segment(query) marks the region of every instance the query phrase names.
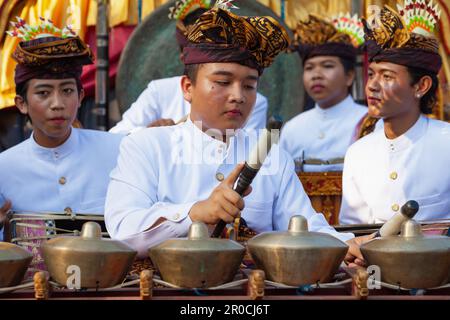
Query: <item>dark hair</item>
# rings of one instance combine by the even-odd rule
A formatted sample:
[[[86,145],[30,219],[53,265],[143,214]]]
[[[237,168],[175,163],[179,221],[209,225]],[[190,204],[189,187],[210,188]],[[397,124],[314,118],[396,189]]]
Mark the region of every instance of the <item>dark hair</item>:
[[[189,78],[194,85],[195,85],[198,72],[198,71],[202,65],[203,64],[191,64],[189,65],[185,65],[184,74],[185,75]]]
[[[355,60],[350,59],[341,57],[337,57],[339,58],[339,60],[343,66],[344,70],[344,72],[347,76],[350,72],[355,72],[355,68],[356,64]],[[351,94],[352,94],[352,89],[353,85],[350,85],[348,88],[348,93]]]
[[[344,72],[347,74],[350,72],[355,70],[355,67],[356,63],[354,60],[341,57],[338,57],[340,61],[344,68]]]
[[[25,81],[17,85],[16,86],[16,95],[21,96],[23,100],[27,103],[27,92],[30,80]],[[73,78],[76,80],[76,85],[78,94],[78,96],[83,88],[81,83],[81,79],[77,78]]]
[[[17,85],[16,86],[16,95],[21,96],[24,101],[27,102],[27,98],[26,95],[29,83],[29,79],[28,81],[26,81]]]
[[[419,68],[406,67],[411,79],[410,85],[412,86],[416,84],[425,76],[429,76],[432,80],[432,84],[430,88],[424,96],[420,100],[420,111],[425,114],[432,114],[433,108],[436,104],[437,100],[437,90],[439,86],[439,81],[436,74],[432,72]]]

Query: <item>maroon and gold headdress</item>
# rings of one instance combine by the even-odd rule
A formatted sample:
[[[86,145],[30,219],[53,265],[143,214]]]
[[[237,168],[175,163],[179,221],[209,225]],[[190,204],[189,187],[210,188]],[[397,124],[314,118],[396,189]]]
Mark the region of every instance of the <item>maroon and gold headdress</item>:
[[[370,61],[385,61],[410,67],[423,69],[437,74],[441,68],[442,60],[439,54],[439,47],[437,39],[433,36],[434,28],[440,16],[440,11],[437,5],[433,6],[432,1],[426,4],[425,0],[406,0],[404,7],[398,6],[399,13],[388,6],[384,6],[374,17],[369,24],[366,20],[363,20],[367,48]]]
[[[54,26],[52,21],[41,18],[42,24],[35,27],[27,25],[25,21],[18,17],[16,22],[11,22],[14,30],[7,32],[9,35],[23,39],[18,45],[13,53],[13,57],[17,62],[15,73],[15,80],[16,86],[29,80],[34,78],[49,79],[74,78],[79,79],[81,75],[83,65],[92,64],[93,60],[92,50],[77,36],[70,26],[60,29]]]
[[[212,7],[212,0],[177,0],[174,5],[174,6],[169,8],[169,18],[176,20],[176,37],[177,41],[182,49],[188,42],[186,37],[188,30],[189,25],[188,25],[183,21],[191,19],[191,16],[193,16],[192,20],[202,13],[208,10]]]
[[[183,60],[186,65],[216,62],[236,62],[257,69],[261,75],[263,69],[269,67],[277,55],[289,46],[289,37],[286,31],[276,20],[271,17],[247,17],[235,15],[228,11],[216,7],[203,14],[191,28],[187,36],[189,43],[184,49],[183,54]]]
[[[364,43],[363,34],[363,28],[362,24],[356,15],[352,16],[349,14],[341,14],[335,17],[330,21],[317,15],[310,14],[306,20],[299,21],[294,32],[295,39],[294,46],[302,58],[303,62],[310,58],[317,56],[338,56],[352,61],[356,61],[357,49]]]

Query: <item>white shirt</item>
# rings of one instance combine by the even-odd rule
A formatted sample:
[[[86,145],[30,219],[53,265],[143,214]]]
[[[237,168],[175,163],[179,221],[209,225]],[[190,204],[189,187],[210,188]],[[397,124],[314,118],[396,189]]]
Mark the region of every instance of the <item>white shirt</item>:
[[[0,154],[0,206],[7,199],[12,200],[12,211],[41,212],[63,212],[65,208],[70,208],[76,213],[103,214],[105,198],[109,179],[109,174],[116,164],[120,142],[123,136],[99,131],[72,128],[69,138],[61,145],[55,148],[45,148],[36,143],[32,137]]]
[[[142,92],[138,98],[123,115],[123,119],[110,129],[110,132],[127,134],[145,128],[151,123],[159,119],[171,119],[176,123],[190,113],[190,103],[184,99],[181,84],[181,76],[167,78],[151,81],[146,89]],[[257,96],[254,108],[250,114],[245,127],[255,129],[265,128],[266,126],[268,105],[267,98],[257,92]]]
[[[108,231],[112,238],[122,240],[139,252],[138,256],[146,256],[149,248],[171,238],[186,236],[192,222],[188,214],[191,208],[197,201],[205,200],[219,183],[218,173],[227,177],[239,162],[243,162],[252,144],[246,131],[240,129],[228,145],[207,135],[194,125],[190,119],[176,126],[149,128],[125,137],[121,146],[117,167],[112,171],[105,207],[105,220]],[[244,198],[245,206],[242,215],[249,227],[258,232],[273,230],[286,230],[291,216],[297,214],[303,214],[308,220],[310,230],[325,232],[332,234],[344,241],[352,238],[354,234],[340,234],[328,225],[323,215],[315,212],[295,173],[293,164],[286,152],[275,145],[272,149],[261,170],[252,182],[252,194]],[[159,218],[166,218],[166,221],[149,230]]]
[[[357,141],[348,149],[345,160],[343,176],[343,196],[340,214],[340,220],[341,224],[364,223],[383,223],[393,216],[407,200],[415,200],[419,203],[420,208],[414,219],[421,221],[445,218],[450,219],[450,124],[421,116],[417,121],[406,133],[395,139],[387,139],[383,130],[378,130]]]
[[[334,106],[327,109],[322,109],[316,104],[314,108],[298,115],[286,123],[281,132],[280,144],[293,158],[314,159],[329,160],[335,158],[343,158],[348,147],[351,143],[353,134],[358,123],[367,112],[367,107],[358,104],[354,102],[353,98],[349,95],[342,101]],[[303,171],[323,172],[324,171],[342,171],[344,164],[317,165],[306,164],[303,167]]]

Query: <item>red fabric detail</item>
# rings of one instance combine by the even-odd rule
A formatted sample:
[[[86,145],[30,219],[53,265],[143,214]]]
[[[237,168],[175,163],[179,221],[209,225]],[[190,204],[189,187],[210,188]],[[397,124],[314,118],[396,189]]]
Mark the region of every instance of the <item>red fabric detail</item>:
[[[450,11],[446,4],[445,5],[444,1],[438,0],[439,5],[442,11],[444,11],[444,13],[446,13],[441,15],[441,19],[439,21],[440,29],[442,33],[441,37],[442,43],[447,54],[450,55],[450,45],[447,41],[447,38],[444,33],[444,28],[443,19],[450,19]]]
[[[57,79],[74,78],[79,80],[81,74],[82,66],[73,63],[69,60],[61,60],[43,66],[31,67],[26,65],[18,64],[16,65],[14,78],[16,86],[25,82],[31,79]]]
[[[332,42],[319,45],[302,44],[298,45],[297,50],[300,55],[302,59],[303,64],[310,58],[317,56],[335,56],[340,57],[354,61],[356,61],[357,49],[352,46],[352,45],[344,43],[339,43]]]
[[[109,40],[109,62],[110,70],[109,68],[110,87],[115,87],[115,79],[121,54],[131,34],[134,30],[136,26],[128,26],[120,25],[110,29]],[[95,96],[96,65],[84,66],[81,78],[86,97]],[[95,56],[97,56],[96,37],[95,26],[90,26],[87,30],[85,40],[92,50]]]

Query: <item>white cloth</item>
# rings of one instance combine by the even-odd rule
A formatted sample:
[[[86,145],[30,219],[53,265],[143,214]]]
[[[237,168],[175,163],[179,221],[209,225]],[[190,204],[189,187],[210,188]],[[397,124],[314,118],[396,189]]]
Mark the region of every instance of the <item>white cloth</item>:
[[[365,223],[383,223],[393,216],[404,203],[409,200],[415,200],[419,203],[420,208],[414,219],[422,221],[445,218],[450,219],[450,124],[420,116],[417,122],[406,133],[395,139],[387,139],[383,130],[378,130],[357,141],[348,149],[345,160],[343,176],[343,196],[340,217],[340,224]]]
[[[280,144],[295,160],[304,156],[304,159],[315,158],[313,159],[329,160],[335,158],[344,158],[345,153],[352,140],[352,136],[358,123],[367,112],[367,107],[357,104],[350,95],[342,101],[336,105],[327,109],[322,109],[316,104],[314,108],[298,115],[286,123],[281,132]],[[304,164],[303,171],[312,171],[316,172],[331,171],[342,171],[344,164],[318,165]]]
[[[226,178],[238,163],[244,161],[250,148],[257,139],[250,139],[247,131],[241,130],[233,137],[228,145],[205,134],[188,119],[185,123],[168,127],[148,128],[125,137],[121,146],[117,167],[112,171],[105,207],[105,220],[108,231],[112,238],[122,240],[139,252],[139,256],[146,256],[149,248],[169,238],[186,236],[192,222],[188,214],[194,203],[201,200],[205,200],[219,183],[217,174],[222,173]],[[258,232],[273,230],[286,230],[291,215],[301,214],[308,218],[309,229],[332,234],[344,241],[352,238],[354,234],[340,234],[328,225],[323,215],[315,212],[294,171],[293,162],[286,152],[275,145],[252,184],[253,192],[244,199],[245,205],[242,215],[249,227]],[[168,219],[154,228],[150,229],[160,218]]]
[[[110,129],[110,132],[127,134],[145,128],[151,123],[159,119],[171,119],[176,123],[190,113],[190,103],[184,99],[181,84],[181,76],[167,78],[151,81],[138,98],[123,115],[123,119]],[[257,98],[253,109],[244,128],[256,129],[265,128],[266,126],[268,106],[267,98],[257,92]]]
[[[72,128],[70,136],[61,146],[54,148],[46,148],[38,145],[32,137],[0,154],[0,206],[7,199],[12,200],[12,211],[41,212],[63,212],[65,208],[71,208],[73,212],[78,213],[103,214],[105,198],[109,179],[109,174],[116,164],[122,135],[90,130]]]

